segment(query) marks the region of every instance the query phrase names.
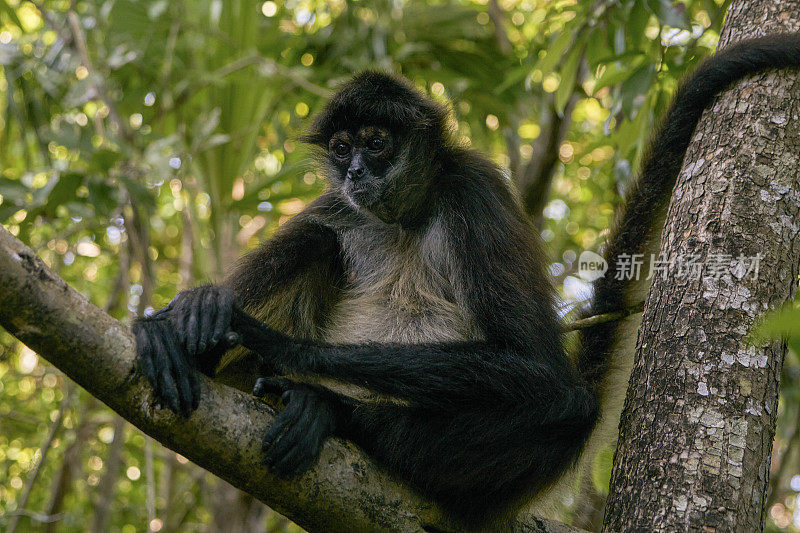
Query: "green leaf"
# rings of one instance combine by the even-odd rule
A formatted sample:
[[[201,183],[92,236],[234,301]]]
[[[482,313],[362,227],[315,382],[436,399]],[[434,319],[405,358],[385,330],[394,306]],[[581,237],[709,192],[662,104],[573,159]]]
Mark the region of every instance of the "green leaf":
[[[0,223],[5,222],[8,218],[21,209],[21,207],[19,206],[4,202],[0,207]]]
[[[646,0],[646,4],[648,8],[657,18],[663,24],[676,28],[685,29],[689,29],[690,27],[685,11],[685,7],[682,3],[674,4],[669,0]]]
[[[641,61],[634,60],[630,61],[615,61],[606,65],[605,69],[594,85],[594,93],[605,87],[617,84],[627,79],[631,76],[631,68],[636,66]],[[636,54],[639,59],[643,58],[644,56]]]
[[[581,39],[572,49],[561,71],[561,80],[555,96],[555,104],[556,110],[560,115],[564,110],[566,105],[574,91],[576,81],[581,59],[583,55],[583,43]]]
[[[530,66],[524,65],[511,70],[505,77],[504,81],[496,87],[493,92],[496,95],[500,95],[505,91],[525,79],[530,73]]]
[[[546,55],[537,62],[534,68],[542,71],[543,75],[552,72],[552,71],[562,58],[569,45],[573,42],[573,35],[572,31],[563,31],[547,49]]]
[[[645,29],[650,19],[651,15],[643,0],[635,0],[632,7],[626,27],[626,32],[632,44],[636,48],[640,48],[643,39],[645,35]]]
[[[624,157],[629,155],[628,152],[638,143],[646,138],[652,125],[649,120],[652,101],[652,97],[645,97],[644,102],[638,110],[633,120],[626,120],[618,129],[614,137],[618,151]]]
[[[148,209],[151,209],[155,207],[155,199],[148,189],[140,183],[126,176],[118,176],[115,178],[121,182],[134,202],[135,205],[142,206]]]
[[[622,109],[625,114],[630,117],[642,104],[653,82],[655,75],[655,65],[648,63],[641,66],[634,71],[627,80],[624,81],[621,87]]]
[[[89,193],[88,202],[93,206],[98,214],[110,214],[121,200],[114,189],[105,182],[93,181],[88,184]]]
[[[787,343],[791,354],[793,354],[796,363],[800,363],[800,335],[794,335],[790,336]]]
[[[114,150],[103,148],[92,152],[91,161],[93,169],[103,174],[107,174],[121,157],[120,153]]]
[[[26,194],[31,190],[18,180],[13,180],[8,178],[0,177],[0,196],[2,196],[4,202],[9,201],[17,201],[21,202],[24,201]]]
[[[605,32],[597,29],[593,29],[590,34],[587,41],[587,45],[585,49],[585,57],[592,71],[596,68],[603,62],[602,60],[612,54],[612,50],[609,48]]]
[[[25,29],[17,15],[15,10],[8,2],[4,0],[0,0],[0,13],[4,13],[7,18],[15,25],[19,28],[24,31]]]
[[[74,172],[69,172],[53,178],[57,181],[51,188],[44,205],[43,214],[52,217],[56,216],[56,208],[61,205],[75,201],[77,189],[83,184],[85,176]]]

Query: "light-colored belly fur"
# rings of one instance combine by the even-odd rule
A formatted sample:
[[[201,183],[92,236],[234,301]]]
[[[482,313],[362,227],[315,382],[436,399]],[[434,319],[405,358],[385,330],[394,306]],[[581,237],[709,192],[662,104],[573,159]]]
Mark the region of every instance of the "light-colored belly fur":
[[[440,223],[435,221],[423,235],[408,235],[396,228],[379,226],[354,229],[344,234],[345,266],[349,281],[343,297],[334,310],[325,332],[326,341],[338,343],[419,343],[476,340],[483,337],[465,304],[460,274]]]

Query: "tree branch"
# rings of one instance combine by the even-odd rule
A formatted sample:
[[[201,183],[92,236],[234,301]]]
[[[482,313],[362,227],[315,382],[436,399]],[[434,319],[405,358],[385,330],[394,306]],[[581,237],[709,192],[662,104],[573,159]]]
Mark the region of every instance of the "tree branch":
[[[263,402],[226,386],[203,379],[201,385],[203,393],[199,408],[188,418],[182,418],[165,409],[153,407],[152,389],[134,370],[134,342],[128,328],[92,304],[55,274],[30,249],[4,229],[0,228],[0,325],[134,425],[163,444],[252,495],[293,520],[306,529],[343,532],[385,530],[402,531],[420,531],[425,523],[448,529],[435,506],[394,481],[368,459],[352,444],[336,439],[328,440],[317,467],[297,478],[287,481],[274,476],[260,462],[260,440],[274,419],[274,411]],[[559,523],[528,516],[515,524],[514,532],[574,532],[578,530]]]

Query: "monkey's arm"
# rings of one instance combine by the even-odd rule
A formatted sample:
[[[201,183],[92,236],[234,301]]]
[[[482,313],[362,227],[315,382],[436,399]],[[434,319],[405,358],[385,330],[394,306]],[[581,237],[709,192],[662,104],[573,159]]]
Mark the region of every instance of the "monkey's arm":
[[[325,224],[326,214],[336,207],[336,200],[330,194],[323,194],[305,210],[284,224],[273,238],[243,258],[233,272],[221,286],[207,285],[181,292],[168,306],[151,316],[137,320],[134,326],[140,368],[154,387],[158,397],[174,410],[188,413],[197,405],[199,390],[194,368],[211,375],[222,355],[236,339],[229,343],[224,336],[230,331],[230,320],[234,304],[254,312],[264,310],[275,297],[276,289],[306,291],[301,278],[312,269],[325,274],[316,277],[327,279],[331,285],[340,271],[337,239],[334,231]],[[300,317],[319,314],[319,307],[325,304],[324,292],[316,299],[295,297],[284,313]]]
[[[280,374],[293,376],[300,381],[313,378],[325,378],[362,387],[376,393],[403,400],[425,407],[457,410],[465,404],[473,405],[477,402],[486,404],[517,403],[523,399],[546,407],[554,398],[575,392],[576,382],[568,367],[553,364],[550,356],[532,350],[523,354],[509,347],[493,346],[486,343],[388,344],[340,345],[292,340],[236,309],[231,327],[241,335],[243,345],[263,358],[265,366],[273,368]]]
[[[265,305],[268,300],[302,274],[313,268],[327,268],[340,271],[339,244],[337,234],[328,224],[331,218],[331,214],[347,208],[335,194],[323,193],[302,212],[293,217],[279,228],[273,237],[261,244],[258,248],[242,257],[231,274],[227,275],[223,285],[230,288],[234,293],[237,305],[253,313]]]

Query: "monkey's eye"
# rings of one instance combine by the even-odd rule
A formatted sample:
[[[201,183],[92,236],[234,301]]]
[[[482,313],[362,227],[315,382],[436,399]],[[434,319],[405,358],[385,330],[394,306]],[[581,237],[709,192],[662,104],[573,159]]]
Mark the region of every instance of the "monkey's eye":
[[[370,150],[375,151],[379,151],[383,149],[386,143],[380,138],[376,138],[369,139],[367,146]]]
[[[350,152],[350,146],[343,142],[339,142],[333,145],[332,151],[338,156],[342,157],[347,156]]]

